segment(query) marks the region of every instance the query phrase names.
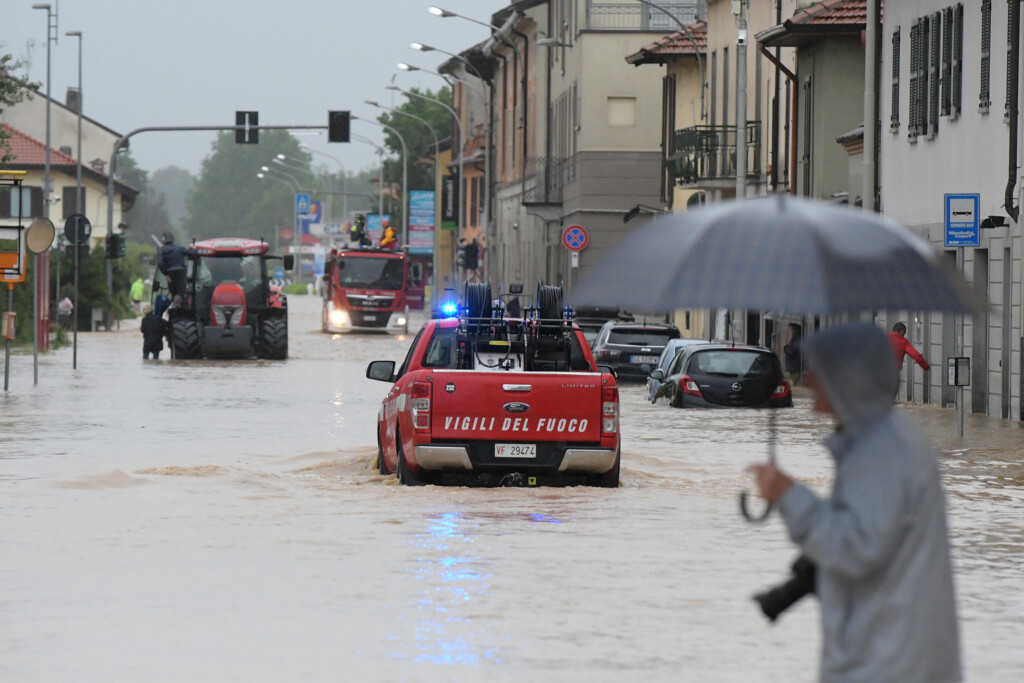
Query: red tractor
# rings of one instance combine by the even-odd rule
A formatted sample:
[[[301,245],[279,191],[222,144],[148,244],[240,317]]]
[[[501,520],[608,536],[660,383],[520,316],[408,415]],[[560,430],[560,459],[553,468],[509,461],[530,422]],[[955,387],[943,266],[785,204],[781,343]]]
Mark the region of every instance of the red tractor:
[[[267,260],[283,258],[284,270],[291,270],[295,262],[292,254],[282,257],[268,255],[269,245],[261,240],[238,238],[216,238],[192,243],[188,256],[186,295],[167,309],[171,328],[170,341],[172,359],[256,357],[275,360],[287,359],[288,352],[287,300],[279,287],[269,284]],[[157,270],[154,281],[154,292],[158,293],[166,287],[166,278]]]

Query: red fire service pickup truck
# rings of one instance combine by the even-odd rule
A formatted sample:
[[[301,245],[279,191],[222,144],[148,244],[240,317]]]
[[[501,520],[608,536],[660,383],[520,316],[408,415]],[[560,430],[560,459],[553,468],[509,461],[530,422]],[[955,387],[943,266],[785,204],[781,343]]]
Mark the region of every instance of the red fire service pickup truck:
[[[378,412],[378,470],[383,474],[397,473],[402,484],[565,485],[618,486],[620,469],[619,396],[613,373],[599,370],[581,331],[572,322],[571,311],[561,306],[561,288],[538,286],[537,306],[525,307],[523,319],[505,317],[502,297],[493,302],[489,284],[469,284],[457,318],[429,320],[419,331],[399,369],[393,361],[372,361],[367,370],[367,378],[393,383]]]
[[[408,267],[406,254],[402,252],[368,248],[332,250],[325,264],[323,295],[322,328],[324,332],[378,331],[408,333],[409,308],[407,298]]]

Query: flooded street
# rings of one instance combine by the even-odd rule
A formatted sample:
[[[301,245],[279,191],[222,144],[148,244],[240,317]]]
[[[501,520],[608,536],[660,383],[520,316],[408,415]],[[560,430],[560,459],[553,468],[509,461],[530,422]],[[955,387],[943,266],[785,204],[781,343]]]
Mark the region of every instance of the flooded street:
[[[636,384],[622,389],[622,485],[618,490],[407,488],[375,473],[375,415],[388,386],[364,378],[368,360],[402,358],[412,337],[332,336],[319,332],[320,299],[292,296],[289,360],[236,362],[143,360],[136,321],[125,321],[120,332],[79,335],[78,371],[72,371],[70,347],[40,357],[39,387],[32,387],[32,356],[12,357],[11,391],[0,398],[0,680],[315,680],[808,681],[816,679],[819,641],[815,600],[804,600],[770,627],[749,596],[785,579],[795,554],[776,515],[766,525],[749,525],[738,515],[737,493],[752,484],[742,468],[767,454],[765,411],[682,411],[648,404]],[[949,500],[966,681],[1018,681],[1024,678],[1024,577],[1020,565],[1024,543],[1024,431],[1019,424],[968,415],[963,442],[955,438],[955,411],[907,406],[940,447]],[[794,410],[779,411],[778,452],[783,467],[827,494],[833,463],[820,443],[831,428],[798,396]]]

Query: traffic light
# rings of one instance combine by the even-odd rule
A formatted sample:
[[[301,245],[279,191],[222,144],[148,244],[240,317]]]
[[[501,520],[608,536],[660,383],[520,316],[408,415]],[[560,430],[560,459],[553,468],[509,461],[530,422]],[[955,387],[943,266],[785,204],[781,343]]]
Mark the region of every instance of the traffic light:
[[[350,111],[329,111],[328,132],[328,138],[329,142],[344,142],[346,143],[350,141]]]
[[[116,233],[106,236],[106,252],[108,260],[122,257],[126,254],[126,248],[125,235]]]

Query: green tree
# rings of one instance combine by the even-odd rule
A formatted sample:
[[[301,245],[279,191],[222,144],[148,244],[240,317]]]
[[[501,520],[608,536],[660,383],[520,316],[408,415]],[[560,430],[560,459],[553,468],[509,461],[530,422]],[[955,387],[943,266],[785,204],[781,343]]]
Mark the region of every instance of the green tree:
[[[22,64],[14,59],[10,54],[1,54],[0,59],[0,115],[4,111],[4,107],[21,102],[27,97],[31,97],[32,91],[39,88],[41,84],[28,81],[26,77],[15,76],[13,72],[20,68]],[[7,133],[0,127],[0,165],[10,160],[9,148],[7,142]]]
[[[172,230],[172,224],[165,208],[163,196],[151,186],[148,173],[140,167],[129,153],[123,153],[118,158],[116,175],[117,179],[139,190],[139,194],[131,208],[125,215],[125,223],[130,227],[126,234],[129,241],[144,244],[152,244],[150,235],[160,236],[163,232]]]
[[[428,122],[439,140],[448,137],[454,123],[451,113],[441,105],[416,97],[405,95],[407,101],[394,108],[394,112],[383,112],[376,120],[397,130],[405,142],[409,156],[408,165],[408,185],[410,190],[431,190],[435,189],[434,178],[433,148],[435,138],[424,124],[413,116]],[[400,188],[403,174],[402,143],[392,130],[384,129],[384,145],[397,157],[385,161],[385,182]],[[441,101],[451,107],[451,91],[445,87],[437,91],[411,89],[410,92]],[[392,223],[397,226],[401,221],[400,210],[394,210],[392,214]]]
[[[153,171],[150,175],[150,188],[154,189],[154,194],[162,197],[162,203],[174,228],[179,230],[182,226],[186,213],[186,197],[195,185],[196,179],[189,171],[174,165]]]
[[[186,200],[187,213],[185,229],[186,237],[201,239],[225,236],[272,239],[275,228],[281,226],[291,227],[294,223],[294,205],[292,189],[287,186],[287,174],[296,178],[304,189],[316,187],[316,179],[310,168],[310,156],[300,148],[297,140],[287,130],[260,131],[260,144],[236,144],[232,130],[219,134],[212,147],[212,151],[203,161],[199,177]],[[271,161],[277,154],[284,154],[289,165],[298,165],[302,171],[278,166],[283,172],[273,172],[263,179],[256,177],[262,166],[274,166]]]

